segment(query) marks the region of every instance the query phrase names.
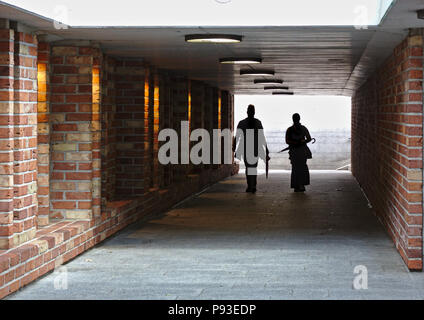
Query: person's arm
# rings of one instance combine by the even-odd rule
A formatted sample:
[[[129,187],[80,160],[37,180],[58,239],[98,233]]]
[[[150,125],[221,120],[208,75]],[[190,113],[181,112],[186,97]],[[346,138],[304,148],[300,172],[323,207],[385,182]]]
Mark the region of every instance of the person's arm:
[[[305,126],[304,128],[306,140],[304,142],[307,144],[312,141],[311,135],[310,134],[307,128]]]
[[[263,142],[263,144],[266,154],[266,158],[269,159],[269,149],[268,149],[266,140],[262,123],[258,119],[258,124],[257,126],[260,133],[260,138]]]

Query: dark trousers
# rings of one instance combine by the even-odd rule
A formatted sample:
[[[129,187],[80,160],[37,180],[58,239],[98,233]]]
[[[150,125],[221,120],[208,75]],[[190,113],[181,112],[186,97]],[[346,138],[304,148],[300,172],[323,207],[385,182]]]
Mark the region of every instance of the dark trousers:
[[[258,165],[257,163],[254,165],[246,165],[246,175],[247,185],[250,190],[255,189],[256,189],[257,183],[257,174],[252,175],[248,175],[248,170],[249,168],[256,169]]]

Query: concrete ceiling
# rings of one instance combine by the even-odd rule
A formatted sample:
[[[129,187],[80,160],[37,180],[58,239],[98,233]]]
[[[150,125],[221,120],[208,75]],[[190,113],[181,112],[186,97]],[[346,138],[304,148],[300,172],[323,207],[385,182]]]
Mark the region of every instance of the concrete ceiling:
[[[424,7],[423,0],[398,0],[392,6],[380,25],[358,30],[351,26],[274,27],[71,27],[59,30],[55,29],[53,21],[7,4],[0,2],[0,17],[20,22],[35,29],[41,34],[48,34],[51,39],[59,41],[80,40],[90,40],[100,44],[106,53],[117,56],[140,58],[157,67],[174,73],[203,81],[238,94],[271,94],[263,89],[264,85],[254,85],[252,76],[240,76],[240,66],[219,64],[219,58],[230,57],[262,57],[263,63],[259,65],[247,65],[242,68],[257,68],[274,70],[276,78],[284,80],[284,84],[297,94],[318,95],[343,95],[350,96],[354,91],[392,51],[395,46],[405,37],[410,27],[424,27],[424,20],[418,20],[415,11]],[[194,44],[184,42],[184,35],[193,33],[221,33],[243,35],[243,41],[238,44]]]

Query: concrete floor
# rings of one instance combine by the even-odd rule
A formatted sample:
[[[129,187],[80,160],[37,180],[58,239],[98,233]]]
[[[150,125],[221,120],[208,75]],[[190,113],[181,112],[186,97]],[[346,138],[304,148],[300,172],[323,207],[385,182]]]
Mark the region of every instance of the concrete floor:
[[[312,172],[312,185],[306,194],[294,194],[289,189],[289,172],[273,172],[267,182],[262,174],[259,178],[259,190],[256,195],[246,194],[243,174],[217,184],[202,194],[182,204],[154,221],[137,223],[65,265],[65,273],[51,273],[13,295],[8,299],[424,299],[424,273],[412,273],[407,270],[393,244],[373,214],[353,177],[347,172]],[[353,290],[354,267],[362,264],[368,268],[368,290]],[[54,284],[59,275],[66,275],[67,290],[54,289]]]

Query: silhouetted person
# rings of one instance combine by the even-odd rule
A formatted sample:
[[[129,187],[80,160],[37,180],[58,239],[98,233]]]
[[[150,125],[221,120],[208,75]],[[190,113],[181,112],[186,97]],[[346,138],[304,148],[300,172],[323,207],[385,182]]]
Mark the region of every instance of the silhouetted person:
[[[235,151],[237,145],[236,157],[239,159],[243,158],[246,168],[246,173],[247,187],[246,192],[250,192],[255,193],[257,184],[257,173],[258,159],[260,158],[265,161],[269,153],[267,147],[262,125],[260,121],[254,117],[255,113],[255,108],[253,105],[249,105],[247,111],[248,117],[238,123],[237,132],[233,147]]]
[[[293,126],[287,129],[286,136],[286,143],[290,146],[289,153],[292,166],[291,181],[291,188],[293,188],[295,192],[302,192],[306,191],[305,186],[310,185],[310,179],[309,170],[307,164],[307,159],[313,158],[307,145],[312,139],[307,128],[300,123],[300,115],[296,113],[293,116]]]

